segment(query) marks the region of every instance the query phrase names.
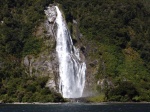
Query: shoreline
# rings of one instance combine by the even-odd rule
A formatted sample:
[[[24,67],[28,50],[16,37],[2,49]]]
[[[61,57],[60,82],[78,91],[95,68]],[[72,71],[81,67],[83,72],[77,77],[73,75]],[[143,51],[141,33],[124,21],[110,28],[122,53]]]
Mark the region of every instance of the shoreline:
[[[27,104],[35,105],[33,104],[38,105],[49,105],[64,104],[78,104],[93,105],[102,105],[117,104],[150,104],[150,102],[97,102],[93,103],[93,102],[88,103],[84,102],[60,102],[56,103],[52,102],[43,103],[39,102],[31,102],[33,103],[25,102],[18,102],[6,103],[2,103],[1,101],[0,105],[3,104],[7,104],[22,105],[29,105]]]
[[[43,103],[39,102],[31,102],[33,103],[25,102],[14,102],[10,103],[0,103],[3,104],[16,104],[21,105],[32,104],[41,105],[45,105],[58,104],[64,104],[61,102],[56,103],[52,102]]]

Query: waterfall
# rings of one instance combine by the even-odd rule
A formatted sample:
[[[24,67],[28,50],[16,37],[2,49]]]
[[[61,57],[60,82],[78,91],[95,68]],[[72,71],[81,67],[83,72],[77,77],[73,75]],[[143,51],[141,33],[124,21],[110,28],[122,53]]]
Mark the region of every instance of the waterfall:
[[[55,19],[55,24],[57,24],[56,37],[56,50],[58,58],[59,66],[59,77],[60,75],[59,84],[59,91],[65,99],[66,98],[75,98],[82,97],[83,89],[84,89],[85,79],[85,74],[86,66],[85,62],[82,62],[80,58],[79,49],[75,48],[75,46],[73,46],[73,44],[70,33],[68,29],[65,21],[63,17],[61,12],[57,6],[55,6],[57,14],[56,21]]]

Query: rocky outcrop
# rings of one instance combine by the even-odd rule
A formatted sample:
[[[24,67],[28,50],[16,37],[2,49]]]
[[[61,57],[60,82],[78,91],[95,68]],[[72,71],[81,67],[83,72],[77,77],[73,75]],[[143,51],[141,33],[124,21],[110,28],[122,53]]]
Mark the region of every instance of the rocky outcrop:
[[[101,75],[99,76],[101,76],[105,74],[105,66],[103,64],[104,61],[103,61],[101,53],[98,53],[100,55],[94,55],[97,54],[96,52],[98,52],[98,51],[94,45],[94,44],[90,42],[86,43],[88,42],[83,42],[85,43],[85,47],[86,45],[84,52],[85,50],[86,59],[86,63],[87,67],[86,76],[85,88],[84,95],[85,97],[89,96],[93,96],[97,95],[99,91],[97,89],[98,85],[100,87],[102,86],[99,84],[101,80],[100,80],[101,78],[96,76]],[[99,71],[102,71],[100,75],[99,73]],[[96,49],[93,49],[94,48]]]
[[[106,78],[102,79],[100,79],[97,81],[97,85],[100,86],[101,90],[104,90],[106,88],[114,87],[114,85],[111,80],[110,80]]]
[[[46,36],[55,37],[55,31],[56,27],[55,20],[57,16],[57,14],[55,6],[51,5],[46,9],[48,10],[45,10],[45,13],[47,17],[47,21],[46,19],[45,24],[46,32],[47,30]]]
[[[23,64],[25,67],[26,73],[30,75],[31,76],[47,76],[49,77],[49,81],[48,81],[46,86],[50,88],[52,90],[57,91],[58,81],[58,63],[56,54],[55,49],[55,43],[56,45],[55,38],[54,30],[55,28],[55,20],[57,15],[56,11],[55,6],[52,6],[48,7],[48,10],[51,10],[49,14],[46,10],[45,12],[46,16],[50,16],[50,18],[43,23],[38,27],[36,32],[35,35],[38,38],[43,38],[44,42],[42,51],[41,53],[35,56],[36,55],[28,55],[24,57]]]
[[[56,10],[55,6],[51,5],[46,9],[48,10],[45,10],[45,13],[48,19],[48,20],[50,23],[54,23],[57,16]]]

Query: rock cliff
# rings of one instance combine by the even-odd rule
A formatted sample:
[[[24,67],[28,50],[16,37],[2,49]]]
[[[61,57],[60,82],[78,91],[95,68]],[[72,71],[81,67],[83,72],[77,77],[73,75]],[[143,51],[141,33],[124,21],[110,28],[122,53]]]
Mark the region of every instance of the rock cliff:
[[[37,38],[42,38],[44,41],[42,47],[43,45],[42,51],[41,53],[35,56],[33,55],[28,55],[24,57],[23,63],[26,69],[26,73],[30,75],[31,76],[49,76],[49,81],[48,81],[46,86],[53,90],[57,91],[57,80],[59,76],[58,75],[58,65],[56,53],[55,48],[55,31],[54,33],[55,26],[55,22],[54,24],[57,15],[56,10],[54,6],[51,6],[47,9],[52,11],[49,14],[46,10],[45,12],[46,16],[50,16],[51,18],[52,19],[47,19],[38,27],[36,32],[35,34]]]

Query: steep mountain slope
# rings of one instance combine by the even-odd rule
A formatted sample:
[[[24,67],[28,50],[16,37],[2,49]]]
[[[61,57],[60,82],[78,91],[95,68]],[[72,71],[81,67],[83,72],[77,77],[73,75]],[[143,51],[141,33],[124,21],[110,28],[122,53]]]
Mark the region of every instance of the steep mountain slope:
[[[56,78],[56,73],[57,69],[55,66],[57,63],[55,59],[55,55],[54,51],[55,45],[55,41],[48,33],[45,26],[47,22],[45,17],[44,10],[48,5],[51,1],[35,0],[37,1],[31,0],[25,1],[19,0],[21,1],[14,1],[7,0],[1,1],[0,8],[1,12],[0,17],[1,24],[0,22],[0,99],[4,102],[59,102],[64,100],[60,94],[56,93],[55,87],[54,74]],[[51,85],[50,90],[47,88]]]
[[[45,21],[44,8],[51,3],[59,3],[59,7],[61,7],[65,14],[64,14],[74,42],[75,46],[78,46],[86,58],[87,69],[86,74],[86,85],[84,93],[84,96],[97,96],[87,99],[90,101],[150,101],[150,28],[149,26],[150,22],[150,15],[149,0],[129,0],[131,1],[123,0],[74,0],[76,1],[68,0],[26,0],[27,1],[19,0],[7,0],[1,1],[0,8],[1,12],[0,13],[0,99],[8,102],[17,101],[40,101],[44,102],[51,101],[64,101],[59,94],[57,94],[53,91],[49,91],[45,86],[48,78],[43,77],[35,77],[39,74],[48,74],[48,72],[38,72],[34,69],[30,70],[29,64],[30,60],[34,59],[34,63],[31,64],[33,68],[39,67],[41,70],[45,69],[42,65],[46,59],[53,61],[55,56],[49,57],[45,55],[50,54],[54,54],[55,42],[48,37],[44,36],[46,31],[42,23]],[[24,61],[27,62],[27,66],[24,66]],[[46,56],[44,60],[42,56]],[[39,63],[35,65],[36,61]],[[42,63],[40,67],[38,65]]]
[[[132,0],[128,1],[124,0],[93,0],[79,1],[81,0],[73,1],[69,0],[61,1],[58,0],[57,2],[61,3],[66,15],[69,26],[75,19],[78,23],[78,27],[82,33],[77,35],[84,44],[84,50],[86,57],[88,66],[87,73],[87,89],[91,88],[96,91],[99,91],[98,95],[101,94],[101,95],[105,94],[104,100],[123,101],[150,101],[150,90],[149,85],[150,77],[150,48],[150,28],[148,24],[150,23],[150,16],[149,7],[146,5],[150,2],[146,1],[138,1]],[[86,94],[91,90],[87,90]],[[73,35],[75,35],[73,31]],[[100,96],[100,100],[102,100]]]

